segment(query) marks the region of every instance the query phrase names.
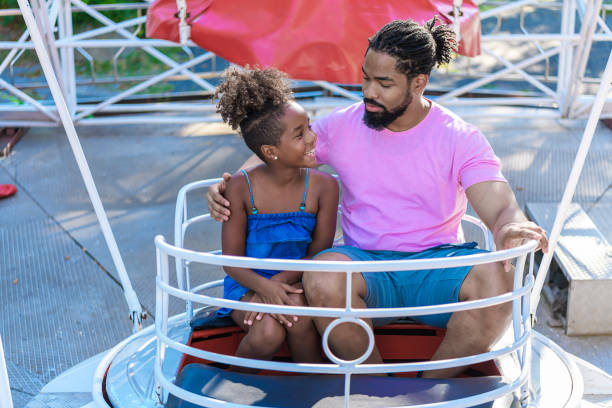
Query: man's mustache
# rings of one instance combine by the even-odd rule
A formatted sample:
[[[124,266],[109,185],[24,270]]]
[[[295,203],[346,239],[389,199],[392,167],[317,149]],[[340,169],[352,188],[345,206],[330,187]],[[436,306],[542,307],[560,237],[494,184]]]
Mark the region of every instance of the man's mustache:
[[[379,103],[375,102],[375,101],[368,98],[363,98],[363,102],[369,105],[371,105],[379,107],[385,110],[386,112],[386,107]]]

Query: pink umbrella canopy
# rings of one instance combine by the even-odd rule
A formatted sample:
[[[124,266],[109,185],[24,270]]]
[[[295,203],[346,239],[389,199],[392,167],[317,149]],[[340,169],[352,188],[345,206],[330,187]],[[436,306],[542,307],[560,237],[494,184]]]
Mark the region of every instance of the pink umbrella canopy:
[[[452,0],[397,0],[375,1],[335,0],[224,0],[187,0],[187,21],[191,28],[191,38],[194,43],[235,64],[265,67],[273,66],[289,74],[292,78],[306,80],[323,80],[337,83],[354,84],[361,83],[361,66],[368,43],[366,39],[391,20],[411,18],[421,24],[437,15],[443,24],[451,24],[453,11]],[[149,8],[147,18],[147,37],[179,42],[179,23],[176,0],[157,0]],[[461,37],[458,52],[463,55],[474,56],[480,54],[480,20],[477,6],[470,0],[463,0],[461,7],[460,25]]]

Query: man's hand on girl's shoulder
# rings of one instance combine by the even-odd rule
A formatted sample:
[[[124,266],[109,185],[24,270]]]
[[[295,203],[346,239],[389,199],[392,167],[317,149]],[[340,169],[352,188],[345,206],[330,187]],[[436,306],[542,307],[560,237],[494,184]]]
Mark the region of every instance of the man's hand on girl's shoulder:
[[[227,184],[231,178],[230,174],[226,172],[222,175],[223,180],[209,187],[206,194],[206,199],[209,211],[212,218],[217,221],[223,222],[229,220],[230,212],[229,208],[230,204],[228,200],[224,196]]]

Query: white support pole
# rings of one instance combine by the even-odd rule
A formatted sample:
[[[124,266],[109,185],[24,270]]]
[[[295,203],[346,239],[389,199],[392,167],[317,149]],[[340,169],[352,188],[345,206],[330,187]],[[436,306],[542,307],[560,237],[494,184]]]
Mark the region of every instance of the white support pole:
[[[602,0],[592,0],[588,2],[581,29],[580,35],[581,39],[578,43],[577,52],[572,65],[572,70],[569,79],[568,90],[564,104],[565,108],[561,115],[564,117],[571,117],[574,109],[575,103],[580,91],[579,87],[583,79],[586,67],[589,57],[593,41],[593,37],[597,26],[597,18],[602,5]]]
[[[453,17],[452,21],[453,29],[456,35],[456,41],[458,45],[461,40],[461,14],[462,14],[461,10],[462,0],[453,0]]]
[[[566,219],[567,211],[572,199],[597,125],[602,111],[608,90],[612,81],[612,52],[611,52],[588,120],[567,184],[557,211],[552,229],[549,238],[549,245],[548,252],[544,255],[540,264],[532,292],[531,305],[531,311],[532,321],[534,321],[544,281],[556,247],[561,231]]]
[[[8,376],[4,354],[1,335],[0,337],[0,408],[13,408],[13,406],[10,388]]]
[[[55,40],[53,32],[56,23],[50,19],[45,0],[32,0],[31,4],[33,14],[40,24],[41,36],[41,40],[50,58],[52,68],[54,69],[60,88],[66,97],[66,91],[63,79],[60,75],[61,69],[58,51],[54,44]],[[53,5],[57,5],[62,0],[49,0]]]
[[[70,47],[62,47],[60,51],[61,62],[63,81],[65,85],[66,98],[71,116],[74,117],[77,104],[76,95],[76,76],[75,71],[74,48]],[[55,0],[61,3],[58,22],[59,27],[60,39],[71,37],[73,33],[72,14],[71,5],[69,0]]]
[[[130,316],[133,320],[133,328],[135,332],[140,329],[143,315],[141,306],[134,290],[133,290],[104,209],[75,129],[65,100],[52,66],[51,61],[44,44],[42,37],[35,20],[28,0],[18,0],[23,17],[33,42],[50,90],[57,107],[59,115],[65,130],[98,220],[119,276],[130,311]]]
[[[186,21],[188,14],[187,9],[187,5],[185,0],[177,0],[177,5],[179,21],[179,37],[181,45],[186,45],[190,38],[190,25]]]
[[[561,44],[566,47],[560,52],[557,79],[557,99],[559,102],[559,110],[562,114],[566,110],[567,96],[570,87],[569,80],[571,72],[571,68],[574,48],[569,46],[569,42],[565,41]],[[564,0],[562,10],[561,33],[563,35],[573,35],[575,30],[575,23],[576,5],[575,0]]]

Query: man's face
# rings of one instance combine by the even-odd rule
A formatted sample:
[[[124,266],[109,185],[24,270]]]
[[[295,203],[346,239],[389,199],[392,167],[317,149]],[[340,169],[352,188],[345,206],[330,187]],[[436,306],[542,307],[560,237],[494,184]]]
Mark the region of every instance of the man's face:
[[[403,115],[413,99],[409,91],[409,82],[406,75],[396,71],[396,59],[388,54],[369,50],[366,54],[362,68],[363,74],[363,90],[365,109],[363,120],[367,127],[377,130],[381,130]]]

